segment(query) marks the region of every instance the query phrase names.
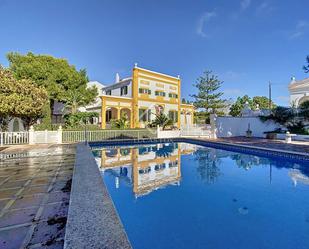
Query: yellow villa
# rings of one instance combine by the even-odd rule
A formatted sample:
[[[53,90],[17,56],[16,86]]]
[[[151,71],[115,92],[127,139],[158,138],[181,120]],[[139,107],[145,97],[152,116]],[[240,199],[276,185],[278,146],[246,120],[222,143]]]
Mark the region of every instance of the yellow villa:
[[[194,106],[190,104],[181,104],[181,83],[180,76],[176,77],[152,71],[139,67],[135,64],[131,77],[121,79],[117,73],[115,83],[102,89],[103,95],[100,96],[102,101],[101,116],[101,124],[102,128],[109,128],[111,124],[111,120],[119,119],[125,114],[130,122],[130,128],[144,128],[155,118],[156,114],[164,112],[173,122],[175,127],[180,128],[181,126],[192,125],[193,121]]]

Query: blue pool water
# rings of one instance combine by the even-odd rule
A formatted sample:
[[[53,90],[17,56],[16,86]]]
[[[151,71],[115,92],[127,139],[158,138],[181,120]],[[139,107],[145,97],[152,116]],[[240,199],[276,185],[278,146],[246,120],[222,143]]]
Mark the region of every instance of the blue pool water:
[[[229,249],[309,249],[309,163],[288,161],[284,159],[260,157],[252,155],[232,152],[185,143],[171,143],[169,144],[160,144],[119,147],[96,147],[92,149],[102,174],[103,178],[115,205],[133,248],[138,249],[190,248]]]

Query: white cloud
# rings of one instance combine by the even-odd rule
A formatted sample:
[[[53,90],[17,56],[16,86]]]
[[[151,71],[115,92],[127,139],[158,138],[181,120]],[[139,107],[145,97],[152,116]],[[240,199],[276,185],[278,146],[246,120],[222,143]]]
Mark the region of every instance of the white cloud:
[[[247,9],[250,5],[251,4],[251,0],[242,0],[240,4],[241,5],[241,9],[243,10]]]
[[[288,34],[288,38],[292,40],[295,39],[296,39],[306,34],[309,30],[309,21],[303,20],[299,20],[296,24],[294,30],[289,31]]]
[[[268,2],[267,1],[263,2],[258,6],[256,10],[256,14],[263,14],[267,13],[272,12],[273,8],[274,9],[272,5]]]
[[[211,11],[213,12],[207,12],[203,13],[203,15],[199,18],[196,29],[196,33],[201,36],[204,37],[209,37],[209,35],[205,33],[205,24],[211,19],[217,16],[217,15],[215,11]]]

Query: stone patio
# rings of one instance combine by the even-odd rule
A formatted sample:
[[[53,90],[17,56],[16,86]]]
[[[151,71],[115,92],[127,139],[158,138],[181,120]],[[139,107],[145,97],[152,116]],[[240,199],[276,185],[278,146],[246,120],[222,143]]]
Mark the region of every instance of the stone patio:
[[[293,141],[293,142],[289,144],[285,143],[285,141],[281,140],[274,140],[259,138],[236,137],[235,137],[232,137],[228,138],[219,138],[213,141],[215,141],[229,143],[234,144],[238,144],[252,146],[273,149],[290,151],[294,152],[309,153],[309,142]]]
[[[70,193],[75,156],[75,145],[41,145],[37,146],[16,146],[3,149],[0,153],[0,249],[39,248],[63,248],[64,236],[69,203]]]

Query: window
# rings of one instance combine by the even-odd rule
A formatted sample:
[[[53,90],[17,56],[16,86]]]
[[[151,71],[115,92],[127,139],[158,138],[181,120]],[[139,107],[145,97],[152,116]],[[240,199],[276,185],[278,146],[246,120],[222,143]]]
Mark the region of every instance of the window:
[[[106,95],[111,95],[111,90],[106,90],[105,94],[106,92]]]
[[[169,111],[169,114],[168,112],[169,119],[171,119],[174,123],[178,122],[178,112],[176,111]]]
[[[167,166],[163,163],[164,164],[155,165],[155,171],[159,171],[165,169],[166,167]]]
[[[151,120],[151,110],[149,109],[139,109],[139,121],[142,122],[150,122]]]
[[[158,96],[166,97],[164,96],[166,96],[165,92],[159,91],[155,91],[155,95]]]
[[[151,171],[151,167],[146,167],[148,168],[140,169],[139,170],[139,174],[146,174],[150,172]]]
[[[169,163],[169,168],[177,167],[178,165],[178,161],[173,161]]]
[[[169,93],[169,97],[172,98],[178,98],[178,95],[173,93]]]
[[[149,94],[150,95],[151,94],[151,90],[142,88],[139,88],[139,93],[144,94]]]
[[[123,96],[123,95],[127,95],[128,93],[128,86],[123,86],[122,88],[121,86],[121,90],[120,88],[121,92],[120,95]]]

